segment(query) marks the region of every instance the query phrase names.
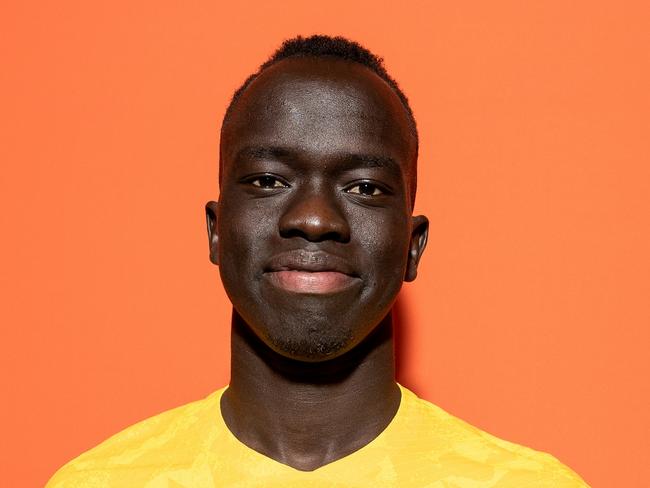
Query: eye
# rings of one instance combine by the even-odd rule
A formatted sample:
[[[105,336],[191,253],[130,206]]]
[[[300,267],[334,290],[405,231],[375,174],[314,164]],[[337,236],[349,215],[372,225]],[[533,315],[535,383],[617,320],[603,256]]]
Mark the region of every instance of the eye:
[[[384,192],[378,186],[371,183],[364,182],[355,185],[346,190],[347,193],[357,194],[365,196],[378,196],[384,194]]]
[[[283,182],[279,179],[273,176],[267,175],[262,175],[248,181],[253,185],[257,187],[266,189],[279,188],[286,188],[289,186]]]

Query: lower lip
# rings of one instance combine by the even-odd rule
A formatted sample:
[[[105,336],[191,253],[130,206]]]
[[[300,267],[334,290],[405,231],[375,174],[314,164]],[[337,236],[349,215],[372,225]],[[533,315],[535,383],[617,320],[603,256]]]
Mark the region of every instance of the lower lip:
[[[338,292],[353,285],[358,279],[342,273],[333,271],[317,272],[311,272],[287,270],[283,271],[271,272],[267,274],[275,285],[287,291],[298,293],[313,294],[324,294]]]

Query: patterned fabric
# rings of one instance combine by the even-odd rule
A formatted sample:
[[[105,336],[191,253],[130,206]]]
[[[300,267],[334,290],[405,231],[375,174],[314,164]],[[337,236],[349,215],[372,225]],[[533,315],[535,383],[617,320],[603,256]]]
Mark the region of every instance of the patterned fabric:
[[[226,427],[220,412],[220,399],[225,388],[213,393],[204,399],[164,412],[125,429],[62,467],[48,483],[46,488],[125,488],[294,487],[370,487],[487,488],[569,488],[588,487],[576,474],[550,455],[498,439],[456,418],[401,386],[402,397],[398,412],[386,429],[370,443],[350,455],[310,472],[300,471],[266,457],[243,444]]]

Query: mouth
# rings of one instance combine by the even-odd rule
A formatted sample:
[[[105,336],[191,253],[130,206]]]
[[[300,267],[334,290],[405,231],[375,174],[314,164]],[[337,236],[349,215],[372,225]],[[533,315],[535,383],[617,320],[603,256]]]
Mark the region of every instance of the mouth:
[[[345,260],[330,254],[319,251],[296,250],[281,254],[274,257],[266,268],[264,274],[274,286],[288,292],[303,294],[330,294],[340,292],[362,282]]]
[[[342,291],[358,283],[360,279],[337,271],[319,271],[315,272],[300,270],[283,270],[265,273],[274,285],[286,291],[295,293],[312,294],[328,294]]]

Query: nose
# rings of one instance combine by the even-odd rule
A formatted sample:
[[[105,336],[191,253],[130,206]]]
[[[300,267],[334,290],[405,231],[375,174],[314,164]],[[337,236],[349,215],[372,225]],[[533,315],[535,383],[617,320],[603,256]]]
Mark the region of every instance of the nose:
[[[307,194],[303,193],[294,198],[280,219],[279,226],[280,235],[285,238],[300,237],[312,242],[319,242],[329,240],[344,243],[350,241],[350,229],[348,221],[337,204],[333,195],[327,195],[326,191],[316,189]]]

